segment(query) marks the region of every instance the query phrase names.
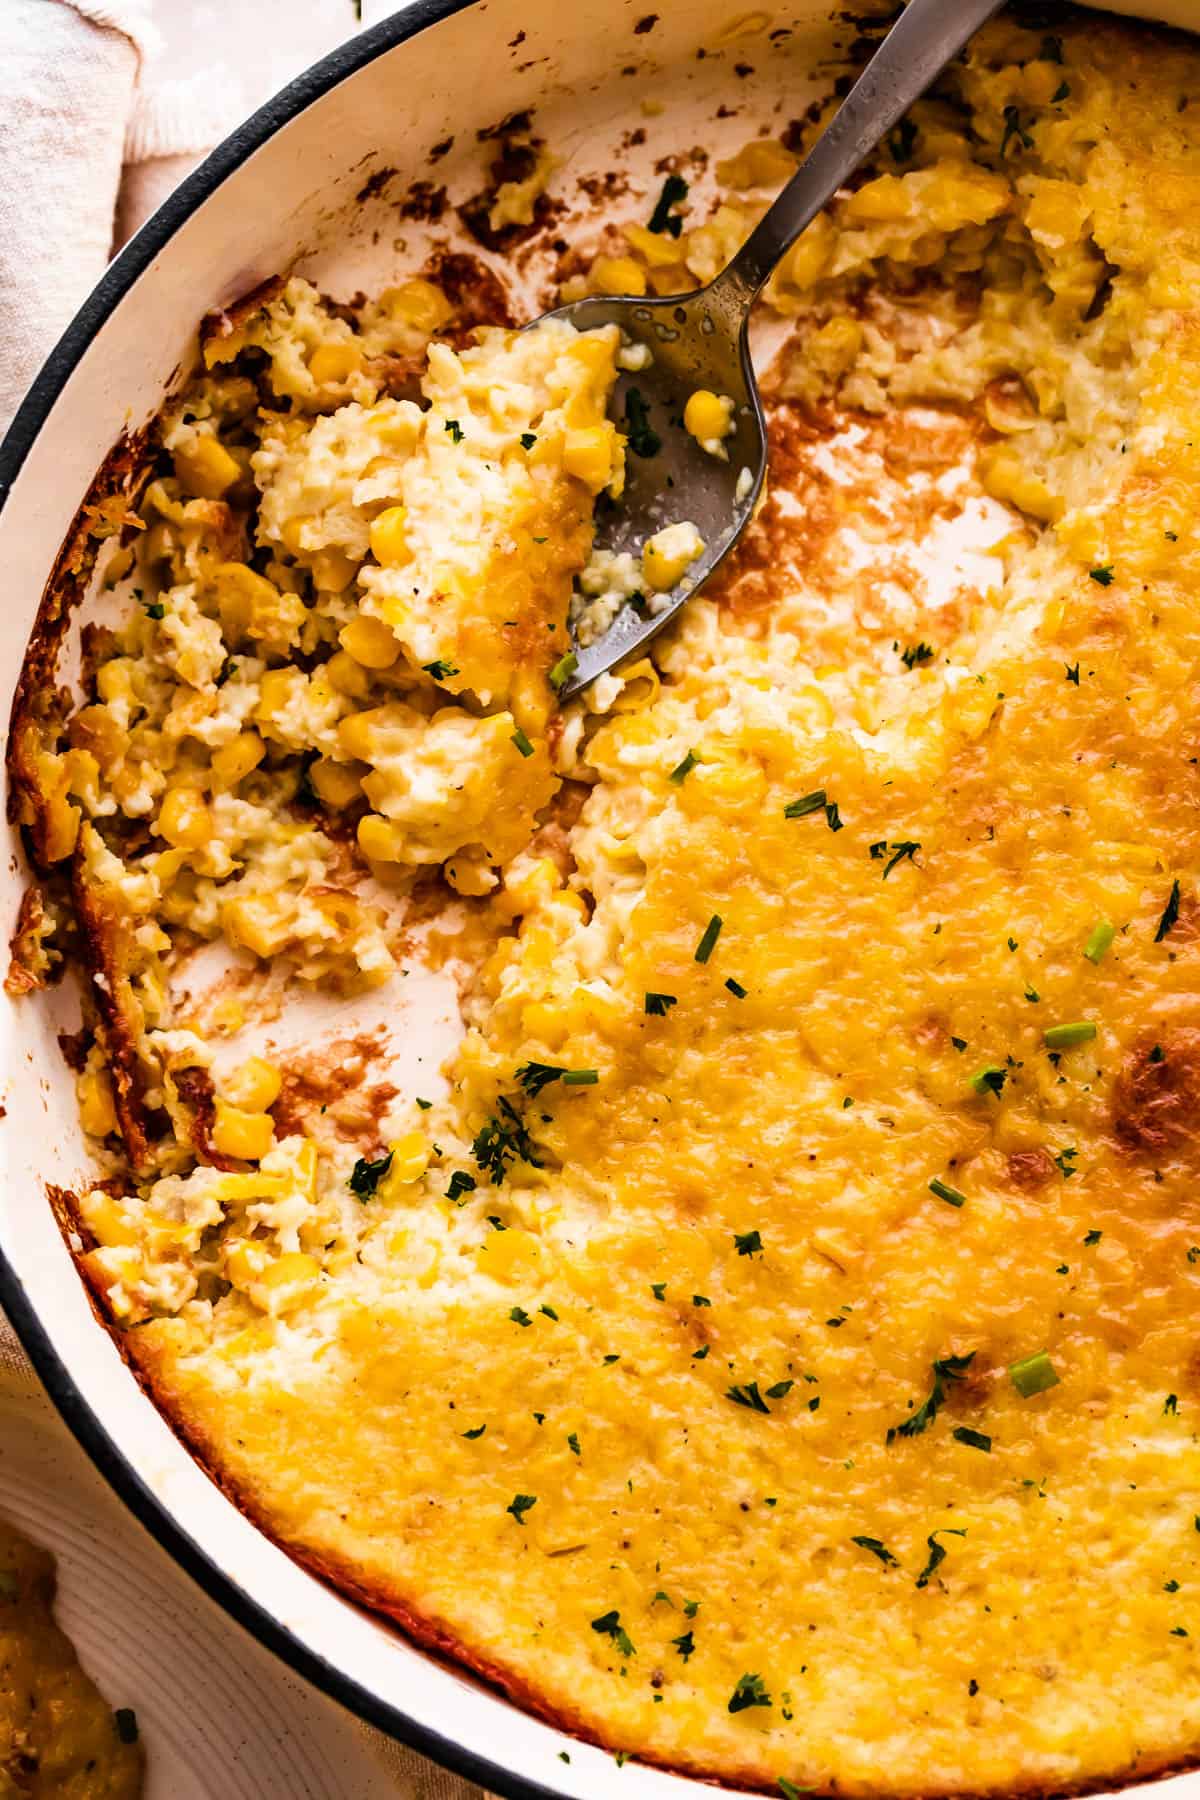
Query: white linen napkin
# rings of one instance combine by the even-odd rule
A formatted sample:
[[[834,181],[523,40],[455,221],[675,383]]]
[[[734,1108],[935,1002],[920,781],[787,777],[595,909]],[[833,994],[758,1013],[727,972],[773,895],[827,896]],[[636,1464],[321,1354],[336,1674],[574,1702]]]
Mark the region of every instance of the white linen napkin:
[[[256,0],[252,7],[239,0],[0,0],[0,317],[0,435],[6,429],[29,382],[114,253],[205,152],[275,90],[360,26],[353,0]],[[481,1800],[481,1790],[364,1726],[362,1730],[406,1800]],[[0,1370],[22,1384],[31,1409],[50,1407],[0,1312]],[[367,0],[367,20],[397,9],[386,0]]]

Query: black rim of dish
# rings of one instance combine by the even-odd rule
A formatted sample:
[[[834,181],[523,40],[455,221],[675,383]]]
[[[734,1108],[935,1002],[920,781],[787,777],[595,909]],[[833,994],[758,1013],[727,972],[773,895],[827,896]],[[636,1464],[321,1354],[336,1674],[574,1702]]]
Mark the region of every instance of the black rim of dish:
[[[351,1712],[452,1771],[512,1800],[564,1800],[564,1791],[517,1774],[475,1753],[381,1699],[309,1648],[229,1578],[159,1502],[88,1405],[50,1339],[17,1274],[0,1247],[0,1303],[60,1416],[102,1475],[141,1523],[216,1604],[291,1668]],[[383,54],[473,4],[476,0],[414,0],[404,11],[357,35],[308,69],[259,108],[188,175],[115,258],[50,353],[25,396],[0,447],[0,509],[53,406],[91,342],[121,300],[180,227],[256,149],[328,91]]]

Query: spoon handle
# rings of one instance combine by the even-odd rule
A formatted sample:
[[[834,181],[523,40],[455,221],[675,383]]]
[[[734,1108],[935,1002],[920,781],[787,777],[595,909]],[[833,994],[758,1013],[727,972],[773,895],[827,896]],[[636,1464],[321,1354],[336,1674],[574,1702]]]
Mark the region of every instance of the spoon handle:
[[[990,16],[997,11],[1003,0],[911,0],[806,158],[735,257],[710,286],[709,294],[725,307],[747,308],[785,252],[861,162]]]

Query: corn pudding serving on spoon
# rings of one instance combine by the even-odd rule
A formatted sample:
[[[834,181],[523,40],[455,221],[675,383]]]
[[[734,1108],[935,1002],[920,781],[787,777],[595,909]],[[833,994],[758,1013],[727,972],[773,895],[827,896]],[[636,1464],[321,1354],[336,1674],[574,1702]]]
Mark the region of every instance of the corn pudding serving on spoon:
[[[734,258],[710,284],[682,297],[589,296],[550,313],[584,332],[615,323],[627,343],[613,399],[631,450],[621,505],[598,513],[593,567],[607,583],[606,629],[574,628],[575,648],[552,677],[565,701],[644,646],[724,560],[749,522],[763,489],[768,459],[765,424],[750,352],[748,325],[752,304],[778,262],[834,194],[1002,2],[993,0],[911,0],[822,135]],[[653,228],[672,234],[679,231],[668,181]]]

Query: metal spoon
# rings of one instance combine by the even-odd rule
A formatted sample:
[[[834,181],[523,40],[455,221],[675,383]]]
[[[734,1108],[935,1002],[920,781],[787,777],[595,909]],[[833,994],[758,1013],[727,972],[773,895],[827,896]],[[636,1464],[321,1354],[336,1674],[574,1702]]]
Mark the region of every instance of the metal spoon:
[[[638,554],[645,540],[667,523],[689,520],[696,524],[706,547],[673,590],[655,597],[653,612],[645,605],[626,604],[603,636],[585,647],[577,643],[560,684],[560,698],[566,700],[637,651],[659,631],[727,556],[753,514],[764,480],[767,456],[765,422],[749,351],[748,320],[753,302],[776,264],[841,185],[999,6],[1003,0],[911,0],[810,152],[736,256],[708,286],[685,295],[656,298],[598,296],[578,301],[550,313],[584,331],[615,322],[632,345],[646,344],[653,358],[644,369],[620,376],[614,394],[615,416],[633,426],[644,415],[650,433],[635,431],[621,503],[597,514],[596,547]],[[699,388],[734,400],[733,431],[724,441],[727,462],[705,451],[681,426],[685,400]]]

